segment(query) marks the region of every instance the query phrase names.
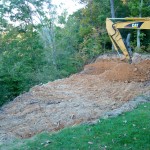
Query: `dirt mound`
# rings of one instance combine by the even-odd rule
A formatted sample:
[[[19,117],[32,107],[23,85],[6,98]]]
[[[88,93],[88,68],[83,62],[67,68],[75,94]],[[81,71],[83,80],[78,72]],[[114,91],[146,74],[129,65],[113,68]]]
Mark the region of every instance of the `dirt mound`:
[[[81,73],[93,75],[98,75],[102,74],[102,77],[106,79],[106,80],[113,81],[133,82],[132,81],[138,82],[142,82],[150,80],[150,60],[144,60],[137,64],[129,64],[124,62],[118,61],[107,60],[103,60],[96,63],[85,66],[84,71]]]
[[[104,59],[104,60],[99,61],[95,63],[87,65],[84,67],[84,71],[81,73],[92,75],[99,75],[103,73],[108,70],[110,70],[120,62],[116,61]]]
[[[108,58],[110,59],[99,59],[96,63],[85,66],[85,70],[80,73],[70,76],[69,78],[58,80],[41,85],[38,85],[30,89],[30,91],[19,96],[15,100],[4,106],[0,110],[0,142],[8,140],[15,137],[24,138],[30,137],[34,135],[43,131],[55,131],[65,127],[78,124],[82,122],[90,121],[98,118],[107,112],[114,109],[119,107],[131,99],[141,94],[150,95],[150,60],[144,60],[137,64],[128,64],[115,59]]]

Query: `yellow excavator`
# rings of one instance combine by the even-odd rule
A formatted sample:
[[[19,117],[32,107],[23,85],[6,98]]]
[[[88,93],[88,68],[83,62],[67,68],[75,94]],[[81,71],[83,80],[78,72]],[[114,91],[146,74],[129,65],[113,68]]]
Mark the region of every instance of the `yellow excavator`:
[[[129,43],[130,34],[128,37],[127,35],[127,37],[126,43],[123,39],[120,33],[119,29],[150,29],[150,17],[146,17],[148,18],[107,18],[106,21],[106,28],[109,36],[116,51],[119,51],[119,48],[122,51],[125,57],[129,62],[130,63],[132,62],[132,58],[131,49]]]

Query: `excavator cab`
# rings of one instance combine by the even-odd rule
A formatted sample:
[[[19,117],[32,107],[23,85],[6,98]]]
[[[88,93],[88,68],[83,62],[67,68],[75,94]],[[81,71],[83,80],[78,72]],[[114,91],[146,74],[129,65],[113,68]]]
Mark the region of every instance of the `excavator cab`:
[[[120,29],[150,29],[150,18],[107,18],[106,21],[106,27],[108,34],[115,49],[117,51],[121,50],[123,53],[125,57],[129,62],[130,63],[132,63],[132,54],[130,44],[129,42],[130,38],[130,34],[128,34],[126,41],[124,40],[123,39],[119,30]]]

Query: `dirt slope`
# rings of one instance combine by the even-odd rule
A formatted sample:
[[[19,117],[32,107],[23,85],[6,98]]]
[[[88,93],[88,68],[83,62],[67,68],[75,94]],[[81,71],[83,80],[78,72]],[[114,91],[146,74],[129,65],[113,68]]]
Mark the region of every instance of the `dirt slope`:
[[[34,135],[43,131],[54,131],[58,130],[67,126],[79,124],[79,123],[92,120],[98,118],[108,111],[121,106],[127,101],[141,94],[150,95],[150,60],[140,60],[140,62],[135,64],[128,64],[112,58],[103,58],[98,59],[95,63],[85,66],[84,70],[80,73],[73,75],[68,78],[59,80],[45,84],[33,87],[30,91],[24,94],[19,96],[13,101],[6,105],[1,108],[0,113],[0,141],[2,142],[15,137],[24,138],[30,137]]]

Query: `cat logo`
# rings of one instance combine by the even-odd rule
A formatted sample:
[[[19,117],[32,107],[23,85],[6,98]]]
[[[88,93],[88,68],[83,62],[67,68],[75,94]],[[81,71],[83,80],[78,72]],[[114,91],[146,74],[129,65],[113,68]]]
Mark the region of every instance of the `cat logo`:
[[[124,28],[140,28],[143,23],[144,22],[133,22],[135,23],[131,23],[125,26]]]
[[[133,29],[134,28],[138,28],[138,24],[132,24]]]

